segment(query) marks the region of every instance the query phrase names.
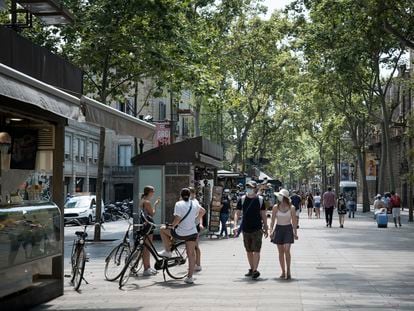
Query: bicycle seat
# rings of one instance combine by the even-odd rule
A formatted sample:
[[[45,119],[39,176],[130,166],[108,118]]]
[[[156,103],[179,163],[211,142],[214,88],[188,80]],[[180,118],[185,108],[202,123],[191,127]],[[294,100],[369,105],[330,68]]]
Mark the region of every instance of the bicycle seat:
[[[80,237],[86,238],[88,236],[86,232],[80,231],[76,231],[75,234]]]

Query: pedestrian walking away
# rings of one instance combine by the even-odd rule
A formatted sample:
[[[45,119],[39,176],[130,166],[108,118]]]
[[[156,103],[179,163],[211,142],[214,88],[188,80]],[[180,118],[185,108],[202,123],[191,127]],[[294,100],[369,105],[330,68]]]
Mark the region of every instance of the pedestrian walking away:
[[[153,222],[153,218],[155,214],[156,209],[160,202],[160,197],[155,202],[153,207],[150,200],[153,198],[155,192],[155,188],[151,186],[145,186],[141,198],[140,206],[142,209],[144,217],[143,221],[144,223],[146,218],[148,221]],[[150,260],[150,253],[148,248],[144,247],[143,254],[142,256],[144,269],[143,274],[145,276],[149,276],[157,274],[157,271],[151,267]],[[152,230],[150,235],[148,235],[145,241],[150,240],[152,243],[153,237]]]
[[[230,208],[231,210],[230,203],[231,205],[230,191],[229,189],[225,189],[222,198],[222,207],[220,213],[221,230],[219,236],[220,237],[225,236],[223,237],[227,239],[228,237],[227,222],[229,218]]]
[[[251,180],[246,186],[246,195],[241,198],[238,202],[235,217],[235,222],[236,224],[241,212],[243,216],[242,223],[238,230],[241,230],[243,234],[243,240],[249,264],[249,268],[248,273],[244,275],[253,279],[257,279],[260,275],[258,268],[260,260],[260,254],[263,235],[267,238],[268,234],[268,229],[266,211],[263,198],[257,195],[257,183]]]
[[[321,201],[321,197],[319,192],[316,192],[316,196],[314,197],[315,213],[317,218],[320,219],[320,213]]]
[[[337,201],[337,212],[338,212],[340,228],[344,228],[344,223],[346,213],[347,215],[347,211],[346,202],[343,193],[341,193]]]
[[[313,210],[314,206],[314,199],[311,193],[307,193],[309,194],[306,197],[306,205],[308,214],[308,218],[311,219],[312,217]]]
[[[295,205],[293,206],[290,199],[288,190],[283,189],[276,193],[279,203],[275,205],[272,210],[271,229],[271,242],[277,245],[279,256],[279,263],[282,272],[280,276],[281,279],[291,279],[291,252],[290,254],[291,244],[298,239],[297,232],[297,226]]]
[[[297,220],[297,226],[295,227],[299,228],[299,223],[301,208],[301,198],[297,193],[295,190],[293,191],[292,192],[292,196],[290,197],[292,205],[295,207],[296,218]]]
[[[189,188],[183,188],[181,191],[181,200],[176,203],[174,209],[174,219],[169,228],[161,228],[160,231],[161,238],[165,249],[159,253],[160,256],[167,257],[172,257],[171,248],[173,239],[186,241],[186,249],[188,260],[188,274],[184,282],[190,284],[194,283],[193,276],[195,265],[195,250],[198,239],[198,234],[196,226],[196,222],[200,215],[200,210],[199,205],[195,205],[190,198],[191,194]]]
[[[196,220],[196,228],[199,235],[202,229],[204,229],[203,220],[203,216],[204,216],[206,212],[205,210],[200,204],[196,197],[196,191],[194,187],[189,187],[191,195],[190,198],[195,206],[197,204],[200,210],[199,216]],[[194,270],[195,272],[199,272],[202,270],[201,263],[201,253],[199,240],[197,240],[196,249],[195,247],[196,262]]]
[[[332,222],[333,212],[336,202],[336,197],[334,193],[332,192],[332,188],[328,186],[328,190],[323,194],[323,199],[322,203],[324,208],[326,221],[326,227],[332,227]]]
[[[401,217],[400,213],[401,205],[401,201],[400,197],[395,191],[391,191],[390,206],[391,204],[393,218],[395,226],[396,228],[397,226],[397,220],[398,222],[399,227],[403,226],[401,224]]]

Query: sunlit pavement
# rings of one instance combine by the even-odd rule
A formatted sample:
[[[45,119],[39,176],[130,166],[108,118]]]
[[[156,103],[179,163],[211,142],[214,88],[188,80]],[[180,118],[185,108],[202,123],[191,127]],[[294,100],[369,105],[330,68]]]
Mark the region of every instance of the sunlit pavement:
[[[334,220],[333,228],[326,228],[324,219],[308,219],[304,211],[301,215],[301,225],[299,231],[299,239],[293,246],[292,281],[278,280],[280,273],[278,263],[276,246],[270,243],[268,239],[264,240],[260,268],[261,276],[257,282],[243,276],[248,268],[241,237],[236,239],[220,240],[204,238],[201,245],[203,253],[203,271],[197,274],[194,285],[186,285],[181,281],[163,281],[162,275],[146,278],[142,277],[131,279],[123,291],[118,289],[118,284],[104,281],[104,256],[116,242],[106,242],[98,244],[88,244],[88,251],[92,259],[86,265],[85,276],[90,285],[82,284],[80,293],[75,292],[69,284],[69,279],[65,278],[65,295],[41,306],[36,310],[81,310],[85,309],[104,310],[263,310],[414,310],[414,224],[408,224],[405,210],[402,228],[395,228],[392,222],[387,229],[378,229],[371,214],[358,214],[355,219],[345,218],[345,229],[340,229],[336,214]],[[125,223],[107,223],[103,238],[121,237],[126,227]],[[65,249],[70,252],[70,234],[75,228],[67,227]],[[69,264],[66,260],[66,269],[69,274]]]

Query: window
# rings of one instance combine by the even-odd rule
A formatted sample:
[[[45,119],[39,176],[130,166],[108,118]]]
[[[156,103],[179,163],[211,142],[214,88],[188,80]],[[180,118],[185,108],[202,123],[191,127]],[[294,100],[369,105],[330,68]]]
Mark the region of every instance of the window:
[[[75,138],[75,141],[73,153],[75,157],[75,159],[78,163],[79,161],[79,154],[80,140],[79,138]]]
[[[121,166],[131,166],[132,150],[132,146],[130,145],[119,145],[118,148],[118,165]]]
[[[126,101],[126,112],[128,115],[135,116],[134,101],[134,99],[130,98],[129,97]]]
[[[92,151],[93,163],[97,163],[98,161],[98,144],[97,142],[93,142],[92,147]]]
[[[125,105],[126,107],[125,103],[120,103],[122,102],[116,104],[117,106],[117,110],[122,111],[120,112],[125,112]]]
[[[159,104],[159,120],[162,121],[166,119],[166,104],[164,102],[160,101]]]
[[[65,135],[65,160],[70,160],[71,158],[72,137],[69,135]]]
[[[78,161],[81,162],[85,162],[85,140],[81,139],[78,139]]]

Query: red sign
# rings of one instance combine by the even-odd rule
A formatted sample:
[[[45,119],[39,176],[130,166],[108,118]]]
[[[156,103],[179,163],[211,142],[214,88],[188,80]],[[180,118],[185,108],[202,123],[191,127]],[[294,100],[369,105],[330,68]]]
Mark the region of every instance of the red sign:
[[[162,123],[157,123],[156,126],[155,141],[155,145],[156,147],[168,145],[171,143],[170,140],[170,126],[169,122],[164,122]]]

